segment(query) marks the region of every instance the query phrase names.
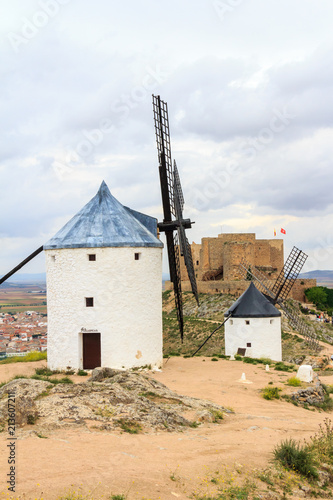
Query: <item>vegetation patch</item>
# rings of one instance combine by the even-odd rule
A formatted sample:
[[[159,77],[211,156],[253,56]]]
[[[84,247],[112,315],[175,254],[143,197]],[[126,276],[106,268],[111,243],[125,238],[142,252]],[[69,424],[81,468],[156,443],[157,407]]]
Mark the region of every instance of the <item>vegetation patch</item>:
[[[274,370],[281,371],[291,372],[294,371],[295,368],[293,364],[287,364],[281,361],[282,362],[279,362],[275,363],[274,368]]]
[[[112,407],[108,407],[106,404],[103,408],[98,408],[94,411],[96,415],[100,416],[104,418],[108,418],[108,419],[114,416],[115,412],[115,411]]]
[[[39,375],[35,374],[28,378],[45,381],[55,385],[60,384],[73,384],[73,381],[68,377],[63,377],[60,379],[56,379],[41,375]]]
[[[268,386],[261,390],[263,398],[267,400],[279,399],[280,397],[279,393],[281,390],[280,388],[276,387],[268,387]]]
[[[32,425],[34,425],[36,422],[38,417],[34,416],[36,415],[28,414],[27,417],[27,424]]]
[[[307,444],[303,445],[292,439],[288,439],[276,446],[273,452],[275,460],[279,461],[286,468],[296,471],[305,477],[309,477],[314,479],[318,479],[318,472],[315,466],[315,457],[313,452]]]
[[[137,434],[142,431],[142,426],[137,422],[132,420],[126,419],[123,418],[116,421],[116,422],[123,431],[132,434]]]
[[[302,383],[300,379],[298,377],[294,376],[292,377],[290,377],[287,381],[287,385],[297,387],[302,385]]]
[[[219,423],[223,420],[224,416],[222,411],[211,409],[210,412],[212,416],[212,422],[215,423]]]
[[[14,356],[6,358],[0,361],[0,364],[7,364],[23,362],[30,362],[42,360],[46,360],[47,358],[47,352],[45,351],[41,352],[37,351],[33,351],[28,353],[24,356]]]
[[[165,397],[151,391],[143,391],[138,394],[138,395],[146,398],[156,403],[173,404],[180,404],[181,402],[175,398]]]
[[[38,375],[45,376],[47,377],[56,374],[60,373],[59,372],[58,370],[53,371],[47,368],[47,367],[44,367],[40,368],[36,368],[35,370],[35,374]]]

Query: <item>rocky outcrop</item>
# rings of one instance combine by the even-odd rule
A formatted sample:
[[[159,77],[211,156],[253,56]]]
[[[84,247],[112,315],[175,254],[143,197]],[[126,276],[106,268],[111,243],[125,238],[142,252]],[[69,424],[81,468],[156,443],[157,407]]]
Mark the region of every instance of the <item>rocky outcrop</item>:
[[[132,426],[145,432],[151,432],[159,430],[168,431],[179,431],[187,427],[194,427],[201,421],[219,423],[223,418],[223,414],[231,411],[208,401],[180,395],[170,390],[163,384],[147,376],[140,373],[107,369],[94,370],[91,377],[87,382],[76,384],[62,384],[53,385],[46,381],[27,379],[14,380],[0,389],[0,423],[5,424],[7,412],[7,393],[15,391],[16,396],[17,426],[24,427],[31,423],[38,432],[44,432],[55,428],[84,426],[88,429],[96,429],[112,431],[117,428],[128,429]]]

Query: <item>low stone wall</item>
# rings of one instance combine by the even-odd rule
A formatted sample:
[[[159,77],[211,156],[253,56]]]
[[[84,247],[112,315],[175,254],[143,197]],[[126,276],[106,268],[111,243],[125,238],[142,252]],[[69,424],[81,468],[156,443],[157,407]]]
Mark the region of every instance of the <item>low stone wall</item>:
[[[298,403],[303,404],[315,405],[323,403],[325,399],[325,393],[323,387],[318,379],[314,387],[308,387],[305,389],[301,389],[296,392],[292,394],[291,398]]]

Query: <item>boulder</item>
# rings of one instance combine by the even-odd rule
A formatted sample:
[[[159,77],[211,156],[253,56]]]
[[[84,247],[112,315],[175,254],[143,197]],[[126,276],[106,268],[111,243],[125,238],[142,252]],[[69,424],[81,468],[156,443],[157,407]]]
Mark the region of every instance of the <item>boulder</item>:
[[[104,367],[98,367],[92,370],[91,378],[88,380],[91,382],[98,382],[103,380],[107,378],[110,378],[122,372],[122,370],[110,369],[112,368]]]
[[[308,383],[313,382],[313,369],[311,365],[301,365],[298,369],[297,376],[301,381],[306,382]]]

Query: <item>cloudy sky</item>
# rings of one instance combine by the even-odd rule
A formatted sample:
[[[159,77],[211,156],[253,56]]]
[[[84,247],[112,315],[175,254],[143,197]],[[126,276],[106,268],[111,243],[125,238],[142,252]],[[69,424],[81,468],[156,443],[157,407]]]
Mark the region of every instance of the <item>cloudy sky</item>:
[[[222,232],[255,232],[259,238],[272,238],[274,229],[285,241],[285,257],[294,244],[310,255],[304,270],[333,269],[333,131],[332,127],[333,107],[333,3],[329,0],[151,0],[94,0],[2,0],[0,8],[0,130],[0,274],[8,271],[50,237],[95,195],[103,178],[120,203],[162,219],[162,215],[151,101],[151,93],[159,94],[168,103],[173,156],[178,164],[186,203],[185,216],[197,221],[189,233],[190,242]],[[44,260],[42,254],[25,268],[23,272],[44,272]],[[285,236],[280,234],[281,227],[287,231]]]

